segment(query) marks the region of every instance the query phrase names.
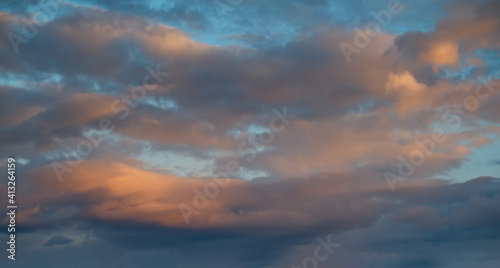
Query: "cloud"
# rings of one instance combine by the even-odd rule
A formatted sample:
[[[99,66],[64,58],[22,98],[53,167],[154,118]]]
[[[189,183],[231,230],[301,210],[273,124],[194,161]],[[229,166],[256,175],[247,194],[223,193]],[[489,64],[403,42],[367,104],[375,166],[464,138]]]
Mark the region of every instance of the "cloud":
[[[450,15],[438,21],[434,30],[427,32],[416,31],[412,32],[408,32],[398,37],[396,41],[396,48],[403,56],[411,61],[414,60],[425,64],[419,68],[424,68],[425,65],[430,65],[436,74],[441,67],[450,67],[454,69],[465,65],[461,63],[461,59],[478,59],[472,54],[479,49],[500,49],[500,43],[497,37],[500,30],[498,17],[494,14],[498,7],[495,1],[484,1],[476,3],[462,1],[457,4],[449,4],[448,9]],[[415,63],[408,63],[415,66]]]
[[[481,148],[497,146],[499,97],[493,94],[485,98],[476,94],[494,93],[491,86],[478,88],[479,75],[497,87],[498,5],[495,1],[442,1],[405,3],[405,13],[397,17],[347,64],[339,44],[356,40],[356,28],[374,19],[370,12],[387,6],[385,1],[244,1],[220,17],[211,2],[203,1],[153,3],[93,1],[60,4],[60,12],[15,54],[7,38],[0,41],[0,157],[16,156],[18,178],[19,226],[25,233],[18,239],[25,255],[15,265],[32,268],[42,262],[51,267],[69,267],[76,261],[89,267],[294,267],[315,252],[318,237],[330,235],[342,246],[322,265],[326,267],[498,267],[499,179],[486,176],[464,181],[449,175],[484,160]],[[21,9],[22,4],[0,4],[0,35],[22,29],[17,18],[31,15]],[[111,119],[114,127],[90,153],[78,158],[74,153],[80,142],[97,133],[101,119]],[[268,143],[262,142],[275,109],[285,109],[296,117]],[[416,162],[420,156],[424,160],[392,193],[383,174],[399,171],[405,162]],[[147,97],[128,99],[153,71],[169,73],[162,81],[146,83]],[[239,168],[226,180],[215,182],[210,176],[226,167],[229,161],[237,161]],[[178,205],[193,206],[206,203],[186,220]],[[62,182],[58,180],[53,168],[54,161],[65,166]],[[456,109],[474,101],[470,96],[477,96],[477,109],[470,111]],[[438,129],[444,134],[444,141],[430,143]],[[218,192],[210,198],[198,196],[210,191]],[[470,173],[492,172],[470,167]],[[6,185],[0,185],[0,192],[7,192]]]
[[[47,242],[43,244],[43,247],[49,247],[63,245],[67,245],[72,243],[73,241],[72,239],[59,235],[57,235],[48,240]]]
[[[487,162],[489,163],[487,164],[492,165],[500,165],[500,161],[491,160]]]
[[[83,206],[78,214],[90,219],[94,218],[105,221],[127,221],[167,227],[190,228],[202,228],[260,226],[265,229],[279,227],[283,232],[288,228],[309,228],[322,222],[337,221],[338,228],[342,229],[372,223],[384,210],[384,206],[390,205],[385,199],[400,198],[422,202],[433,199],[451,201],[464,198],[484,185],[491,185],[492,189],[487,191],[495,191],[497,185],[493,179],[484,179],[466,184],[447,185],[442,181],[407,181],[398,194],[392,195],[385,182],[372,173],[358,174],[327,173],[309,178],[282,180],[272,182],[258,181],[252,182],[233,179],[229,180],[226,188],[219,187],[219,193],[199,215],[193,215],[193,223],[187,227],[177,205],[183,203],[193,206],[194,188],[203,191],[209,181],[201,178],[182,178],[171,175],[157,174],[119,163],[109,163],[93,160],[84,162],[66,175],[65,180],[61,183],[56,179],[50,166],[36,169],[26,174],[32,183],[38,185],[29,200],[32,206],[41,205],[41,212],[45,204],[61,209],[67,206]],[[312,205],[321,200],[330,200],[331,205],[317,207],[319,214],[304,209],[308,203]],[[384,199],[363,202],[358,201],[372,195],[382,195]],[[435,194],[441,189],[450,193],[439,197]],[[424,200],[411,193],[431,195]],[[58,204],[54,202],[64,199],[70,200]],[[51,191],[39,191],[40,187]],[[346,209],[350,203],[351,209]]]
[[[18,143],[33,142],[42,148],[45,146],[52,146],[55,139],[62,137],[76,137],[80,136],[82,126],[94,120],[113,114],[111,103],[113,98],[92,93],[86,93],[84,94],[75,94],[66,99],[58,101],[52,100],[50,107],[47,103],[46,107],[31,108],[34,109],[30,116],[26,116],[22,122],[17,125],[9,127],[3,130],[2,139],[11,143]]]
[[[24,221],[38,222],[38,233],[50,226],[55,229],[76,223],[87,232],[93,232],[98,239],[103,239],[127,251],[139,248],[143,250],[176,249],[178,261],[188,266],[202,260],[218,265],[217,256],[230,255],[229,263],[250,265],[253,255],[260,252],[259,247],[269,251],[254,261],[260,265],[289,266],[295,262],[291,252],[301,252],[305,257],[309,253],[301,250],[303,245],[313,244],[317,236],[330,233],[344,247],[330,263],[352,263],[364,259],[380,265],[385,261],[365,252],[393,255],[386,264],[395,265],[401,262],[449,262],[437,255],[408,255],[411,246],[441,244],[440,253],[457,249],[470,257],[462,243],[480,243],[482,250],[486,250],[494,236],[500,217],[494,210],[499,204],[499,178],[479,178],[463,183],[451,183],[443,180],[407,181],[393,194],[387,186],[385,180],[372,173],[326,173],[306,178],[291,178],[274,181],[243,181],[234,179],[197,215],[192,216],[190,225],[186,225],[178,209],[180,203],[192,205],[193,187],[202,191],[208,180],[200,178],[186,178],[149,172],[120,163],[108,163],[100,161],[85,161],[60,183],[54,177],[50,167],[39,168],[25,174],[25,181],[23,202],[25,209],[39,205],[39,210]],[[195,251],[196,260],[188,261],[179,256],[192,256],[192,246],[208,250],[212,257]],[[360,231],[365,238],[356,244],[352,242]],[[77,246],[83,249],[88,245],[84,243]],[[400,243],[407,245],[403,250]]]
[[[45,108],[43,107],[49,103],[50,97],[42,92],[30,92],[24,89],[10,86],[0,86],[0,96],[3,105],[0,109],[0,123],[4,126],[15,126],[32,117]]]

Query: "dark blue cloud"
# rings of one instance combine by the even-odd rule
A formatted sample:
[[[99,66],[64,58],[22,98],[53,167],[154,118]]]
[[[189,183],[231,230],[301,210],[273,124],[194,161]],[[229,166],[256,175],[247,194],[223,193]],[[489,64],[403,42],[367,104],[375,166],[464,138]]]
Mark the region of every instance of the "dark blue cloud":
[[[63,245],[71,244],[74,241],[71,239],[61,235],[58,235],[53,237],[43,244],[43,247],[47,247]]]
[[[492,165],[500,165],[500,160],[491,160],[487,162],[489,163],[487,164]]]

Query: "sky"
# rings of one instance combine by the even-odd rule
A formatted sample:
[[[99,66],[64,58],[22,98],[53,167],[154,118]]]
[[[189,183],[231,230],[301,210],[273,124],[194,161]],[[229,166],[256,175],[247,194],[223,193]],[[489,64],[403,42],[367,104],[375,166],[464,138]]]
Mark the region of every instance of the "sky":
[[[10,231],[8,174],[1,185],[0,267],[132,267],[203,268],[390,267],[500,267],[500,24],[500,2],[492,0],[465,1],[455,0],[233,0],[197,1],[22,0],[0,2],[0,167],[7,172],[10,157],[15,160],[15,232]],[[15,234],[15,261],[8,249],[11,235]]]

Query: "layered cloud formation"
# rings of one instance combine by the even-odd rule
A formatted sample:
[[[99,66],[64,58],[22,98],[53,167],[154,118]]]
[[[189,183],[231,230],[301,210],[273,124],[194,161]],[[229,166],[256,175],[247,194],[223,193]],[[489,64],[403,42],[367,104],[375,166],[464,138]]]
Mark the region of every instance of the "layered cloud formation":
[[[306,267],[317,246],[327,236],[340,245],[325,261],[315,260],[317,267],[498,267],[500,240],[499,118],[500,96],[500,7],[496,1],[225,1],[116,2],[94,0],[69,2],[20,1],[0,4],[0,81],[0,154],[3,159],[14,156],[18,164],[18,259],[6,267]]]

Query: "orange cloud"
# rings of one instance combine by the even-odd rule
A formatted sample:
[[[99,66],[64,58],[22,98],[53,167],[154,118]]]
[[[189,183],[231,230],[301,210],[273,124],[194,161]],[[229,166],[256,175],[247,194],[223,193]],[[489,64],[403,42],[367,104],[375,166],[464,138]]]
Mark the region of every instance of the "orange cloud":
[[[447,66],[445,65],[452,66],[456,66],[459,62],[460,58],[459,51],[459,46],[456,42],[452,41],[440,41],[435,43],[431,43],[425,51],[420,54],[420,60],[429,63],[433,66],[435,71],[436,71],[438,67]]]
[[[428,103],[430,99],[427,95],[428,94],[426,85],[418,82],[416,80],[412,74],[408,72],[401,73],[403,74],[398,74],[390,73],[385,88],[388,93],[396,93],[399,98],[397,105],[397,107],[401,115],[404,116],[410,111],[417,108],[421,108]]]

